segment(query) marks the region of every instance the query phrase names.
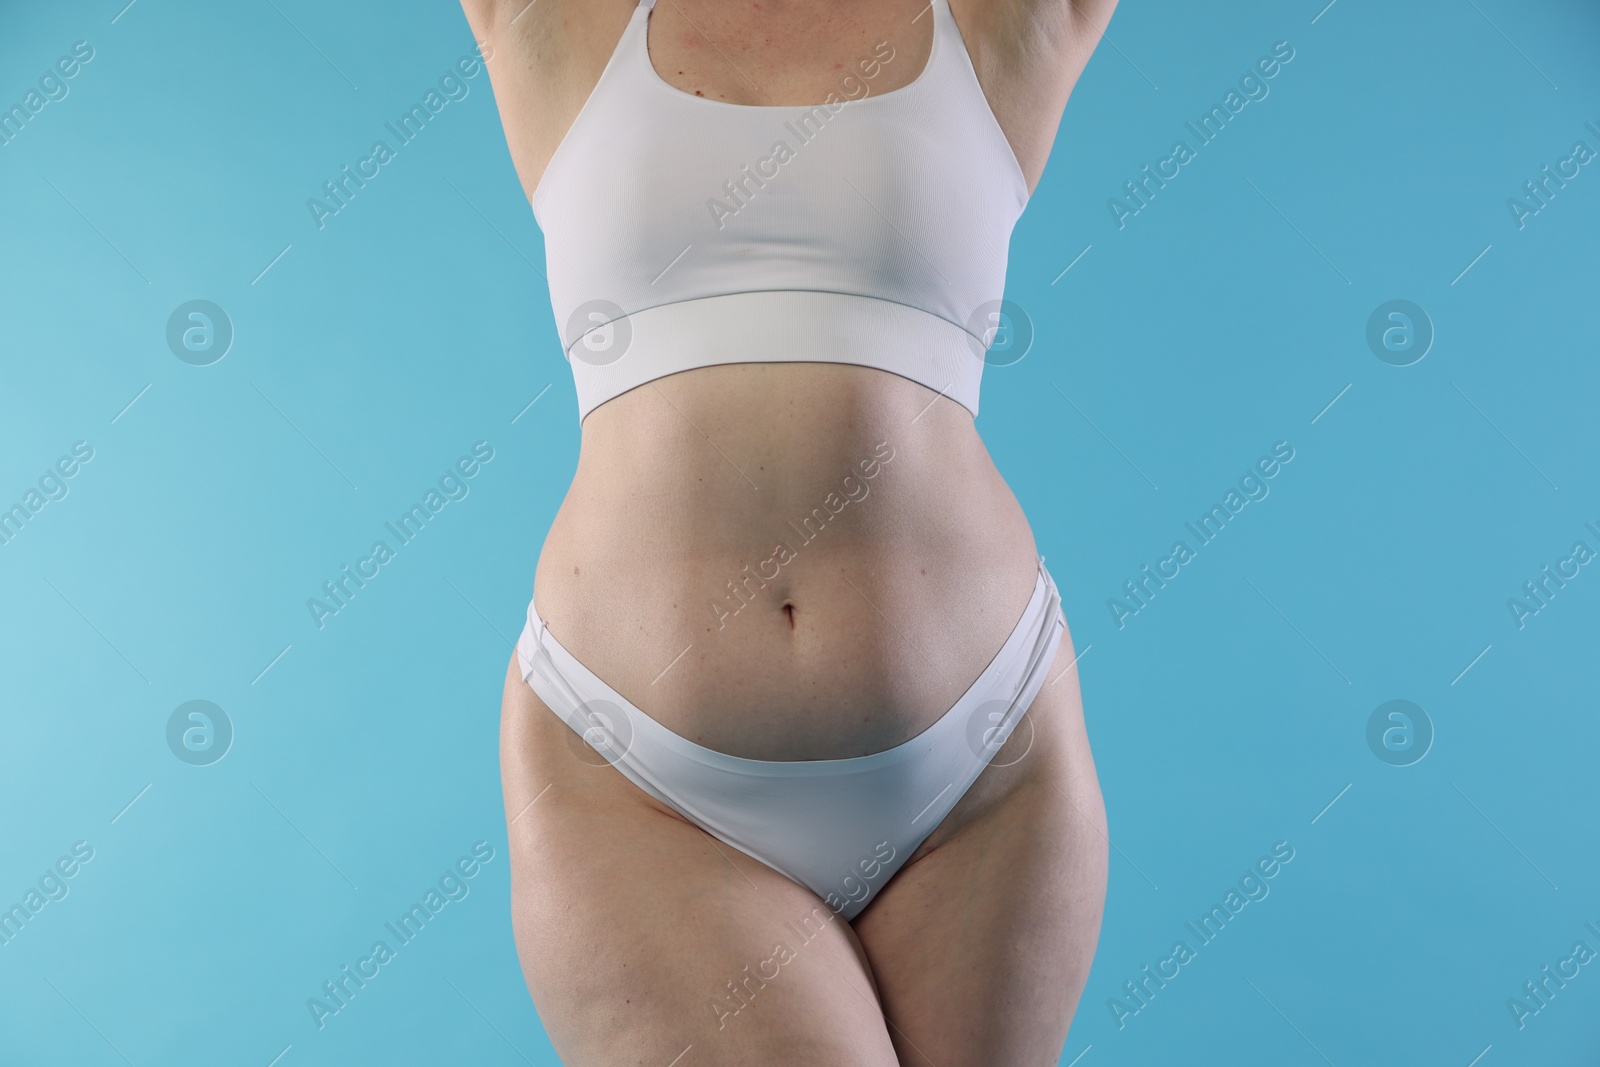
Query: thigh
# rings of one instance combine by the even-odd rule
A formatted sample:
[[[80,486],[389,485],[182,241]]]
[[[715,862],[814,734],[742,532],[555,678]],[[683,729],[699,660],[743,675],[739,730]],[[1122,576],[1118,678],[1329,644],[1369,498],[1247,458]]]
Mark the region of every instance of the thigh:
[[[501,759],[511,864],[513,929],[522,970],[548,1036],[568,1067],[640,1063],[696,1067],[754,1063],[874,1067],[897,1065],[864,953],[849,924],[835,916],[813,893],[694,827],[604,763],[523,683],[514,654],[506,680],[501,730]]]
[[[902,1064],[947,1067],[1055,1067],[1093,958],[1104,903],[1108,847],[1103,806],[1083,720],[1071,636],[1064,634],[1045,686],[1010,739],[954,809],[854,923],[878,983],[884,1013]]]

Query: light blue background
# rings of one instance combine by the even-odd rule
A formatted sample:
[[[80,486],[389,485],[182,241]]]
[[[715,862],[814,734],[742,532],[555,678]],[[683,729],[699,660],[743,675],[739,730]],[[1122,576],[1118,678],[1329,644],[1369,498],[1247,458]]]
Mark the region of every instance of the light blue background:
[[[1600,964],[1591,964],[1519,1031],[1506,1002],[1600,922],[1595,790],[1600,567],[1588,566],[1520,630],[1505,602],[1580,539],[1600,550],[1595,327],[1600,166],[1589,165],[1519,230],[1505,202],[1580,139],[1600,150],[1596,8],[1576,0],[1159,4],[1126,0],[1070,102],[1047,174],[1016,231],[1008,293],[1038,330],[1026,359],[988,372],[980,426],[1064,590],[1114,846],[1104,931],[1063,1064],[1580,1065],[1600,1058]],[[95,456],[0,554],[1,905],[17,900],[77,840],[95,856],[0,954],[0,1060],[7,1064],[554,1063],[513,955],[496,751],[501,674],[529,595],[537,551],[576,461],[575,404],[541,276],[542,249],[482,74],[321,231],[304,204],[473,45],[455,5],[112,2],[6,5],[0,15],[0,103],[9,105],[79,39],[96,55],[0,154],[0,505],[9,506],[79,439]],[[479,840],[495,851],[470,887],[320,1032],[304,1003]],[[495,453],[457,500],[320,631],[304,604],[480,439]],[[1106,604],[1280,439],[1296,450],[1270,489],[1120,630]],[[1211,945],[1120,1030],[1107,1006],[1261,855],[1286,839],[1297,855]],[[1106,203],[1282,39],[1296,56],[1196,159],[1120,230]],[[1418,702],[1438,731],[1428,756],[1409,768],[1381,763],[1364,739],[1372,709],[1395,697]],[[164,338],[174,308],[199,297],[225,307],[237,332],[229,355],[207,368],[176,360]],[[1366,347],[1367,316],[1395,297],[1421,304],[1438,333],[1426,359],[1397,369]],[[166,748],[167,716],[197,697],[222,705],[237,733],[222,762],[189,767]]]

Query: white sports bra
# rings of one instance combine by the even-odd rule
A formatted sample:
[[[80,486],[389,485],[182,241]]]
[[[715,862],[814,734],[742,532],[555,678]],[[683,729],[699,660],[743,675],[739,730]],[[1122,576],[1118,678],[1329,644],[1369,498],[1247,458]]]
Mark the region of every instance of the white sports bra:
[[[601,77],[550,161],[531,202],[544,235],[552,307],[576,385],[580,420],[605,401],[665,375],[703,366],[755,362],[828,362],[872,367],[904,376],[960,403],[976,415],[984,349],[1003,294],[1011,232],[1029,197],[1025,177],[984,95],[946,0],[932,0],[933,44],[925,69],[910,85],[873,95],[871,82],[896,55],[889,43],[860,58],[822,105],[745,106],[695,96],[670,86],[656,73],[645,46],[652,0],[640,0]]]

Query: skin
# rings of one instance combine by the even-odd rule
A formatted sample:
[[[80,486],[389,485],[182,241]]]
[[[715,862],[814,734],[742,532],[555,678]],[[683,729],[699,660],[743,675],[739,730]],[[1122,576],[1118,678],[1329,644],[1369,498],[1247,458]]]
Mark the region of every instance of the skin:
[[[665,727],[715,750],[766,761],[844,758],[884,750],[919,734],[948,710],[1005,642],[1034,588],[1037,549],[1025,517],[960,405],[900,376],[844,363],[717,365],[657,379],[604,404],[584,419],[578,470],[539,556],[534,598],[553,635],[596,674]],[[1097,942],[1106,878],[1105,817],[1082,714],[1070,634],[1026,720],[955,808],[853,924],[837,918],[814,894],[699,830],[599,761],[524,683],[514,655],[506,677],[500,748],[512,866],[513,928],[527,983],[550,1039],[566,1064],[829,1064],[1045,1065],[1057,1063]],[[657,74],[680,91],[734,104],[802,104],[823,100],[849,66],[887,40],[897,54],[872,81],[877,94],[911,83],[929,56],[933,23],[920,0],[659,0],[649,23],[649,53]],[[528,195],[596,82],[635,5],[626,0],[462,0],[487,63],[513,161]],[[1038,183],[1069,93],[1109,17],[1115,0],[949,0],[983,90],[1031,188]],[[796,539],[788,525],[822,504],[852,470],[866,490],[739,605],[726,588]],[[710,1003],[752,972],[771,975],[775,941],[795,952],[737,1014],[719,1019]],[[817,933],[803,943],[793,930],[809,917]],[[860,462],[879,458],[873,478],[859,478]]]

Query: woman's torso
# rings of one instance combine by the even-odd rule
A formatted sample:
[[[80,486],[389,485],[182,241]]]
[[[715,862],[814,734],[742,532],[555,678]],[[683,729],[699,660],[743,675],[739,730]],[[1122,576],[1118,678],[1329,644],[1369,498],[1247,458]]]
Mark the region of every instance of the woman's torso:
[[[990,459],[966,408],[907,377],[846,363],[736,363],[695,369],[656,379],[603,403],[584,418],[578,468],[539,557],[534,602],[558,640],[619,693],[668,728],[716,751],[767,760],[842,758],[880,751],[917,735],[952,705],[1003,643],[1031,594],[1037,569],[1032,534],[1014,497]],[[735,11],[715,20],[697,5],[661,4],[650,19],[649,52],[656,73],[676,88],[738,104],[813,103],[825,97],[845,56],[887,39],[901,62],[884,66],[874,93],[889,92],[916,79],[928,57],[933,33],[916,0],[806,14],[803,8]],[[552,20],[530,28],[501,22],[490,67],[518,174],[531,191],[604,65],[622,25],[573,62],[557,62]],[[995,110],[1031,186],[1042,167],[1055,122],[1006,124],[1006,110]],[[546,58],[544,117],[526,122],[538,88],[523,74]],[[584,22],[625,23],[633,4],[624,0]],[[1029,94],[1014,83],[986,96],[1017,100]]]

